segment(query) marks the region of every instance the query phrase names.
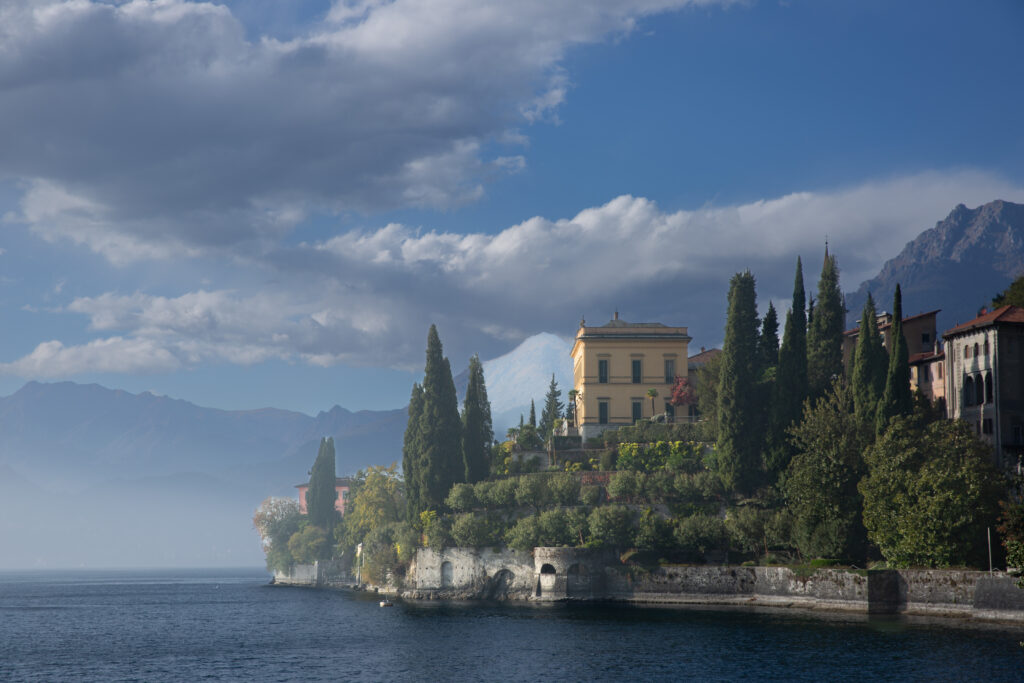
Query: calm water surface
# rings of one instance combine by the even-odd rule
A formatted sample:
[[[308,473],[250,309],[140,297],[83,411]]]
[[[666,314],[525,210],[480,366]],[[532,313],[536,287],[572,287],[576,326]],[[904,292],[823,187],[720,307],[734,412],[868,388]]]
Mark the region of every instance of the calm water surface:
[[[640,680],[935,680],[1024,681],[1024,629],[1009,627],[966,628],[956,622],[823,616],[804,612],[578,606],[496,606],[402,605],[382,610],[370,596],[295,588],[269,588],[267,573],[256,570],[197,570],[193,571],[0,573],[0,680],[60,681],[77,680],[246,680],[265,681],[366,680],[399,681],[525,680],[534,681]]]

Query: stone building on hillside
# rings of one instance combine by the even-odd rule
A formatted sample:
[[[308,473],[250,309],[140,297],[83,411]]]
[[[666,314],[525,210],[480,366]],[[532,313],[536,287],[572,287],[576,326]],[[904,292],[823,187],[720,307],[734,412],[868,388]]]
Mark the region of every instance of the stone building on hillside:
[[[659,323],[630,323],[620,319],[616,311],[612,320],[602,326],[588,326],[581,321],[571,353],[573,361],[577,424],[584,439],[598,435],[606,429],[630,425],[639,420],[663,413],[674,416],[674,408],[669,401],[676,375],[688,370],[688,344],[691,340],[686,327],[669,327]]]
[[[944,332],[947,361],[947,414],[949,418],[961,419],[974,426],[978,434],[993,444],[997,464],[1005,468],[1020,470],[1024,447],[1024,307],[1003,306]]]
[[[336,494],[335,508],[343,518],[348,504],[350,490],[354,482],[350,477],[337,477],[335,486]],[[307,508],[306,497],[309,485],[308,482],[294,486],[298,489],[298,500],[300,513],[304,515],[307,514]]]

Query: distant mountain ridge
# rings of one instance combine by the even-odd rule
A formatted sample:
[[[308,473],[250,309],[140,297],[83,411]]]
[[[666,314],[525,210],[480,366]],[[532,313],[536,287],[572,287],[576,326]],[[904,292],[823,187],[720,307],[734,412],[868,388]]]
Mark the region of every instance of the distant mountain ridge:
[[[899,255],[885,263],[877,276],[862,283],[856,291],[846,296],[847,327],[855,327],[869,290],[873,295],[879,310],[890,310],[896,283],[901,285],[904,311],[908,314],[942,308],[939,317],[939,334],[955,324],[973,318],[980,308],[1024,270],[1024,205],[998,200],[971,209],[959,203],[948,216],[907,244]]]

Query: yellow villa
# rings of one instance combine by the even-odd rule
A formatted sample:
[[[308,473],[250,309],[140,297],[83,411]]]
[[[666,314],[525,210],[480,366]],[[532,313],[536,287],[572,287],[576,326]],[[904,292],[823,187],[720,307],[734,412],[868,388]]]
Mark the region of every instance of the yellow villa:
[[[640,419],[664,413],[674,417],[674,408],[669,402],[676,375],[687,375],[688,344],[691,340],[686,327],[669,327],[659,323],[630,323],[619,319],[617,311],[612,320],[602,326],[588,326],[582,320],[571,353],[573,361],[576,410],[576,423],[584,440],[598,435],[606,429],[630,425]]]

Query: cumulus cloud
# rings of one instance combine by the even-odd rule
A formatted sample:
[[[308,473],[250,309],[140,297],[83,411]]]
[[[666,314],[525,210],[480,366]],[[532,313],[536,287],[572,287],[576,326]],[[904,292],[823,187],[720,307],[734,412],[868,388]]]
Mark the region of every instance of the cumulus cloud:
[[[8,0],[0,8],[0,177],[17,180],[26,187],[19,218],[48,240],[72,240],[117,262],[174,256],[218,248],[255,249],[288,233],[310,211],[369,210],[399,207],[451,207],[479,199],[489,176],[522,168],[522,156],[482,151],[523,136],[517,127],[553,117],[569,91],[569,76],[559,64],[569,47],[631,32],[640,17],[695,4],[728,4],[730,0],[609,0],[580,2],[460,0],[341,0],[294,38],[252,37],[227,5],[177,0],[136,0],[114,3],[91,0]]]
[[[644,197],[621,196],[563,219],[535,217],[493,234],[428,230],[392,223],[371,231],[352,231],[315,243],[274,250],[259,267],[275,269],[274,285],[243,294],[229,289],[192,291],[177,297],[109,293],[72,300],[64,312],[88,317],[90,329],[102,338],[81,346],[66,346],[54,340],[0,370],[26,376],[59,376],[98,371],[162,371],[214,362],[249,364],[272,358],[321,366],[339,364],[421,368],[426,327],[437,322],[456,368],[474,351],[493,358],[527,335],[546,330],[571,335],[581,315],[600,323],[618,307],[624,318],[687,325],[699,345],[720,342],[728,278],[746,267],[756,274],[762,307],[771,298],[784,309],[791,291],[793,268],[798,253],[804,257],[806,281],[813,287],[826,236],[841,265],[843,288],[852,291],[915,236],[946,216],[958,201],[973,206],[998,198],[1024,202],[1024,188],[980,171],[907,175],[823,192],[801,192],[737,205],[668,212]]]

